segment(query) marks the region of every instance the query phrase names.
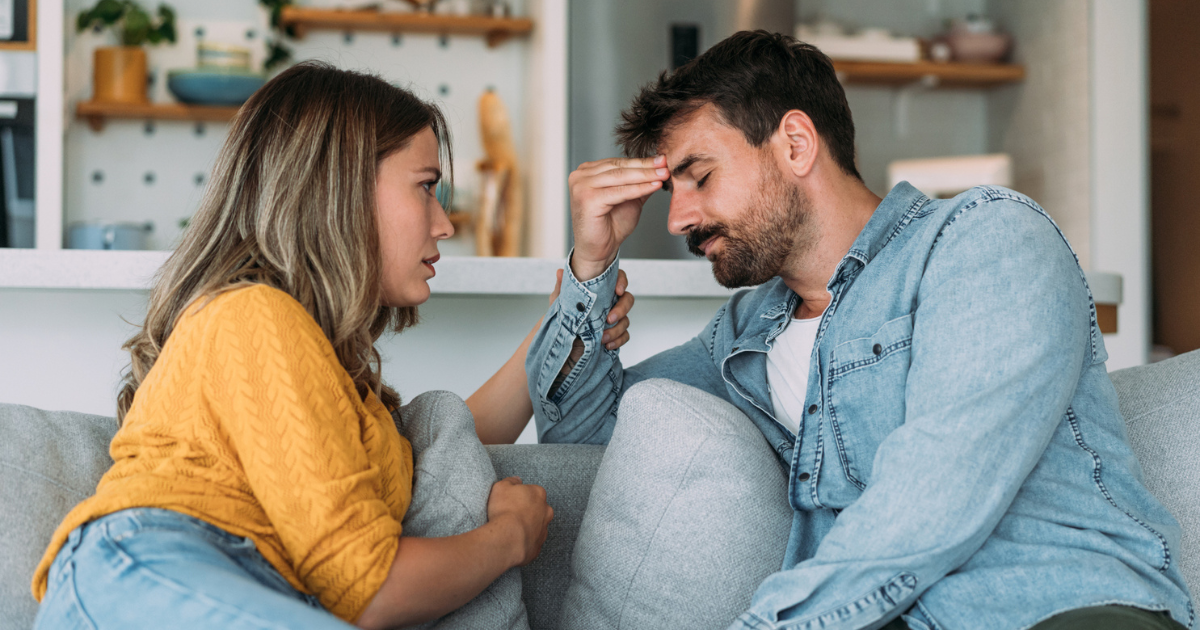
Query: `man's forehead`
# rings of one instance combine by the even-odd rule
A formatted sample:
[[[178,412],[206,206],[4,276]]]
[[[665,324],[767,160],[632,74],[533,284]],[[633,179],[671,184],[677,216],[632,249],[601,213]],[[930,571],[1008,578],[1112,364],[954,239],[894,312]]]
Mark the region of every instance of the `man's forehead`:
[[[714,105],[706,104],[675,121],[665,129],[657,147],[657,153],[667,156],[668,168],[674,169],[678,163],[686,157],[694,156],[699,158],[714,159],[719,155],[727,154],[730,149],[736,149],[738,143],[747,144],[740,130],[728,124]]]

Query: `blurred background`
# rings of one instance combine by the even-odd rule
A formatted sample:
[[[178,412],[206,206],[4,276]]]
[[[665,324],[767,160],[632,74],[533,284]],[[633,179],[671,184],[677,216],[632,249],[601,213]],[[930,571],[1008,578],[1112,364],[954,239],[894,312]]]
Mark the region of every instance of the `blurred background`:
[[[373,72],[442,106],[450,123],[455,152],[455,237],[442,246],[443,260],[419,328],[381,341],[386,379],[408,396],[433,388],[468,395],[499,366],[543,313],[556,267],[571,246],[565,177],[578,163],[617,155],[612,129],[637,89],[740,29],[759,28],[793,34],[833,57],[856,123],[859,167],[867,186],[882,197],[897,181],[908,180],[931,196],[950,196],[977,184],[1007,185],[1039,201],[1061,227],[1081,260],[1100,308],[1112,370],[1200,348],[1200,249],[1191,245],[1200,227],[1187,187],[1200,166],[1197,107],[1200,7],[1192,0],[317,0],[178,0],[136,3],[114,0],[0,0],[0,347],[0,401],[112,415],[118,374],[128,361],[120,346],[144,315],[145,288],[197,207],[236,106],[262,82],[295,61],[321,59],[339,67]],[[638,302],[624,359],[630,364],[698,333],[728,294],[665,228],[669,195],[655,194],[622,252]],[[140,52],[141,62],[118,55],[121,42]]]

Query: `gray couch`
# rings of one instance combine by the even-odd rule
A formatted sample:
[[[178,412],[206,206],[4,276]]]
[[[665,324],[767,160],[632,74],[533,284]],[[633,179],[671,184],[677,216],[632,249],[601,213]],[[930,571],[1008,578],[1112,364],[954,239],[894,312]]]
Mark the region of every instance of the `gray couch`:
[[[0,527],[0,628],[30,628],[37,607],[28,589],[32,572],[55,527],[70,508],[90,494],[110,462],[106,448],[116,427],[115,419],[69,412],[49,412],[22,406],[0,405]],[[1114,372],[1112,376],[1129,429],[1130,438],[1143,465],[1147,486],[1181,522],[1184,532],[1179,561],[1188,585],[1200,585],[1200,446],[1200,350],[1161,363]],[[538,560],[522,570],[524,594],[533,630],[555,629],[569,577],[574,542],[604,450],[596,446],[516,445],[488,447],[499,478],[517,474],[525,481],[545,486],[556,512],[549,537]]]

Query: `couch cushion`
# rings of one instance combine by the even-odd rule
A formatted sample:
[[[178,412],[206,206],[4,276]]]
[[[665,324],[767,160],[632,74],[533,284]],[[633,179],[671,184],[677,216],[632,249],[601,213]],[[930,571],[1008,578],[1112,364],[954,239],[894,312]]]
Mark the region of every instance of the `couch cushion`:
[[[762,434],[744,414],[728,402],[694,388],[663,379],[650,379],[634,385],[623,396],[611,440],[598,470],[572,557],[571,582],[562,606],[562,630],[615,630],[619,628],[652,628],[725,629],[750,605],[751,597],[761,581],[781,568],[793,515],[787,499],[787,476]]]
[[[0,626],[7,628],[31,628],[38,605],[30,590],[32,575],[56,528],[70,509],[93,493],[100,478],[113,463],[108,454],[108,446],[117,428],[116,419],[70,412],[48,412],[25,406],[0,404],[0,478],[0,541]]]
[[[1116,371],[1111,375],[1128,428],[1130,441],[1142,466],[1147,487],[1179,521],[1183,530],[1181,548],[1176,555],[1183,576],[1194,594],[1200,586],[1200,439],[1200,349],[1159,363]]]
[[[6,533],[0,537],[0,628],[30,628],[38,607],[30,592],[31,576],[57,526],[69,510],[93,493],[97,482],[112,464],[107,448],[117,428],[116,419],[71,412],[49,412],[25,406],[0,404],[0,477],[0,530]],[[604,447],[571,445],[508,445],[487,447],[500,478],[513,475],[544,486],[557,512],[540,558],[522,569],[523,595],[528,611],[532,630],[548,630],[556,627],[562,599],[568,583],[570,554],[596,470],[604,451]]]
[[[563,444],[520,444],[487,446],[498,478],[518,476],[526,483],[541,485],[547,490],[547,500],[555,510],[547,538],[537,559],[521,569],[523,598],[526,604],[531,630],[558,630],[561,607],[569,584],[572,553],[594,479],[605,450],[604,446]]]

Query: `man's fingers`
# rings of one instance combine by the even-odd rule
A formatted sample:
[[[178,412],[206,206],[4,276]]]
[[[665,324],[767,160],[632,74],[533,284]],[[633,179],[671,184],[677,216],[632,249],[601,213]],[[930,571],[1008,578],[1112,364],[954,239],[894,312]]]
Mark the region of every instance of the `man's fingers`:
[[[624,185],[642,183],[652,181],[662,181],[668,178],[670,172],[664,167],[658,168],[618,168],[600,172],[591,175],[580,183],[593,188],[607,188]]]
[[[512,485],[521,485],[522,481],[520,477],[516,476],[511,476],[501,480],[501,481],[506,482]]]
[[[593,199],[607,206],[616,206],[625,202],[641,198],[661,189],[662,183],[658,180],[639,184],[633,184],[597,189],[593,190]]]
[[[618,277],[615,289],[616,295],[623,296],[628,285],[628,280],[625,272],[622,268],[618,273]]]
[[[643,168],[648,169],[666,166],[666,161],[664,156],[660,155],[646,158],[611,158],[584,163],[579,165],[575,171],[592,174],[614,169],[627,168]]]

